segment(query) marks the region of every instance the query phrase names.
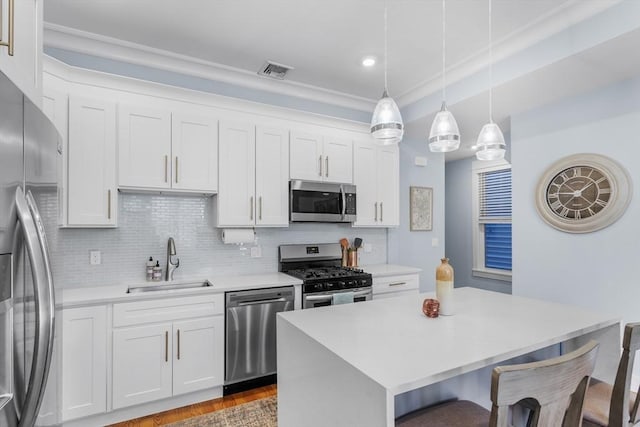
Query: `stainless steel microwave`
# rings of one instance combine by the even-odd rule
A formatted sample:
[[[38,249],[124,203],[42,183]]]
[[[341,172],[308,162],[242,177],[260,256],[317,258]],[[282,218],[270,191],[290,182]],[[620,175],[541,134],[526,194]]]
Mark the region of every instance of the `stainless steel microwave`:
[[[354,222],[356,219],[356,186],[348,184],[338,184],[292,180],[290,183],[290,222]]]

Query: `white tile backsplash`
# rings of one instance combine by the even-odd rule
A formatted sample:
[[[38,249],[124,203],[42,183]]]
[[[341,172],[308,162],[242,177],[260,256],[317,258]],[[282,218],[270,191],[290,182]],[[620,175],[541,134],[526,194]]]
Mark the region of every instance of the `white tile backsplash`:
[[[360,264],[375,264],[387,262],[387,229],[355,229],[347,224],[292,224],[287,228],[257,228],[257,244],[261,246],[262,258],[250,258],[250,245],[241,246],[222,244],[220,229],[214,227],[213,209],[210,197],[177,196],[119,193],[119,227],[115,229],[59,229],[55,221],[55,197],[44,197],[39,200],[40,208],[46,221],[46,229],[50,248],[56,287],[84,287],[145,281],[145,262],[151,255],[165,269],[167,238],[174,237],[180,264],[173,278],[196,277],[273,272],[278,270],[277,254],[279,245],[287,243],[317,243],[338,242],[343,236],[352,241],[356,237],[360,237],[374,248],[370,254],[360,250]],[[90,265],[88,253],[92,250],[101,251],[102,261],[101,265]]]

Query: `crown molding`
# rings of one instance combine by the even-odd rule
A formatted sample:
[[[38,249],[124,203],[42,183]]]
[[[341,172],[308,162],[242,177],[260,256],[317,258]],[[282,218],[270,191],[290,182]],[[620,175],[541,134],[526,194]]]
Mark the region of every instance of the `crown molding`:
[[[356,96],[297,82],[273,80],[248,71],[236,68],[122,40],[45,22],[44,27],[44,46],[57,48],[79,53],[153,68],[230,84],[252,89],[305,99],[327,104],[368,112],[374,109],[377,100]]]
[[[618,0],[596,1],[570,0],[549,11],[535,20],[498,40],[493,40],[493,50],[492,54],[494,63],[513,55],[541,41],[597,14],[624,0]],[[447,86],[479,72],[489,66],[489,45],[484,49],[477,52],[458,62],[447,67]],[[442,76],[439,74],[409,89],[395,98],[400,108],[404,107],[442,90]]]

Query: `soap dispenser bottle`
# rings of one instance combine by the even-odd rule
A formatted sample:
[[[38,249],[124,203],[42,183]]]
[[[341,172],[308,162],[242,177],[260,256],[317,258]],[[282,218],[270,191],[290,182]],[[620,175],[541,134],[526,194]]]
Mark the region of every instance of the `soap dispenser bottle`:
[[[162,279],[162,269],[159,264],[159,261],[156,261],[156,264],[153,268],[153,281],[161,281]]]
[[[146,263],[146,280],[148,281],[152,281],[153,279],[153,272],[155,264],[152,257],[151,255]]]

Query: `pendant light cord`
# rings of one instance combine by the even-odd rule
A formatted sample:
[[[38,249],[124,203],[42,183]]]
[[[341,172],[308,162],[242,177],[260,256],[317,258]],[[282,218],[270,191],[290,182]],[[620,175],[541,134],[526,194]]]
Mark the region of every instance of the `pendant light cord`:
[[[387,4],[386,0],[385,0],[384,9],[384,54],[385,58],[384,71],[384,83],[385,93],[386,93],[388,89],[387,76],[387,64],[388,60],[387,45]]]
[[[493,122],[492,115],[492,84],[493,80],[492,75],[492,65],[493,67],[492,58],[492,0],[489,0],[489,51],[490,55],[489,74],[490,85],[489,86],[489,122],[491,123]]]
[[[442,0],[442,28],[443,32],[442,41],[442,64],[443,68],[442,79],[442,97],[444,103],[446,99],[446,68],[445,64],[446,38],[446,22],[445,5],[446,1]]]

